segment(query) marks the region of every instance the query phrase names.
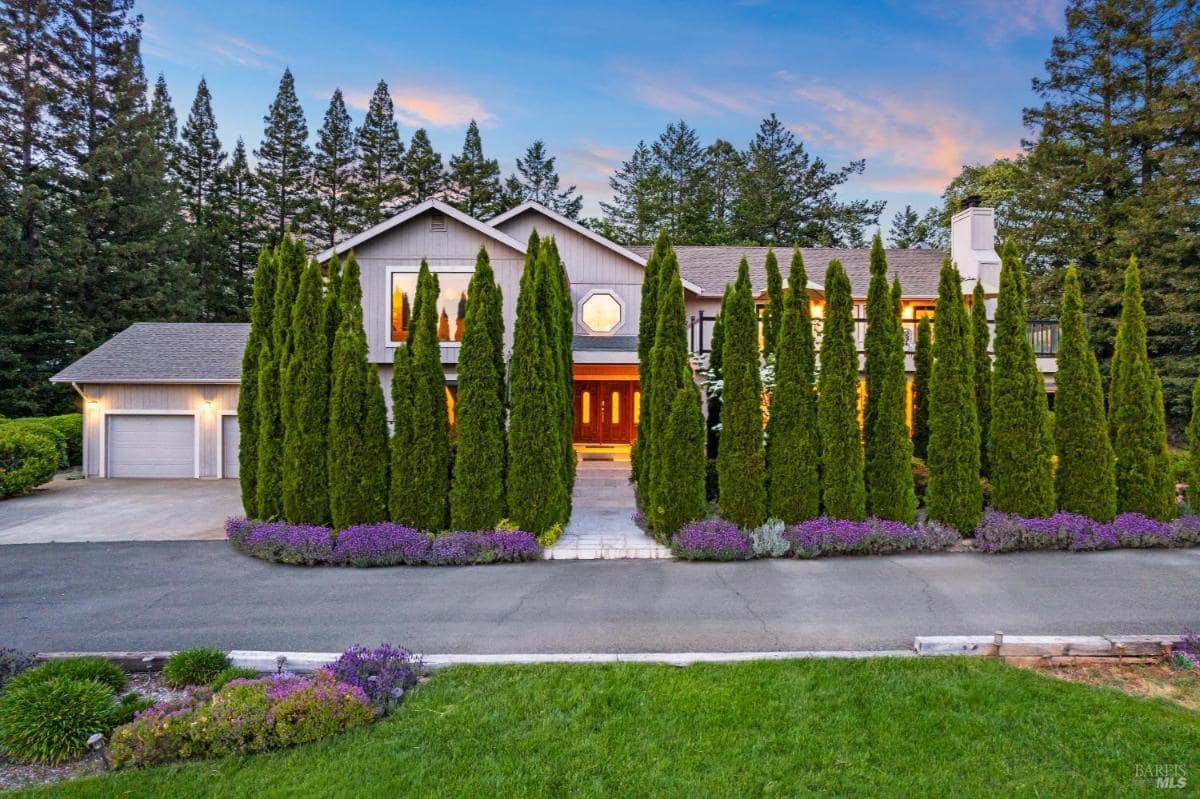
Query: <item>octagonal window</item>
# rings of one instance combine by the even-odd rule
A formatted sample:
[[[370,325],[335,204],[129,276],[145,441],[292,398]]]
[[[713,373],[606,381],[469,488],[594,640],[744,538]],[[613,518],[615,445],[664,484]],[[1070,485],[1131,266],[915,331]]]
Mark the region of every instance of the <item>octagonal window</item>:
[[[622,306],[613,294],[605,292],[598,292],[586,297],[581,306],[581,314],[584,325],[594,333],[611,333],[622,321]]]

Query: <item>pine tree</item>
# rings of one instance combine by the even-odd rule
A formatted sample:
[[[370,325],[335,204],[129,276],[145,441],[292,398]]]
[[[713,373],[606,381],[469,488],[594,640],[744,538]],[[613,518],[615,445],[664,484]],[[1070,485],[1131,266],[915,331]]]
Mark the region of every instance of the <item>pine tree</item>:
[[[1187,436],[1189,444],[1189,456],[1188,488],[1187,499],[1194,513],[1200,511],[1200,376],[1193,386],[1191,419],[1187,431]]]
[[[1116,513],[1117,499],[1113,450],[1108,435],[1101,379],[1096,357],[1090,349],[1077,270],[1072,264],[1065,275],[1059,318],[1061,332],[1057,351],[1056,396],[1054,435],[1058,461],[1056,476],[1057,509],[1087,516],[1102,522],[1110,522]]]
[[[935,238],[937,231],[933,229],[929,223],[929,216],[921,217],[910,205],[906,205],[902,211],[897,211],[893,218],[889,237],[891,241],[891,246],[898,249],[921,248],[930,248],[935,246]]]
[[[673,407],[682,389],[688,389],[699,416],[699,400],[693,383],[688,359],[683,288],[674,251],[669,248],[659,268],[659,287],[657,295],[657,319],[655,342],[651,354],[652,391],[643,395],[643,406],[651,409],[654,427],[648,440],[649,453],[647,516],[656,535],[667,541],[682,523],[698,517],[694,503],[694,486],[677,486],[672,483],[680,477],[673,469],[687,458],[702,462],[700,443],[695,450],[689,450],[694,435],[689,426],[693,414],[682,410],[674,436],[668,429]],[[700,491],[703,496],[703,472],[701,472]],[[698,429],[702,443],[703,422]],[[673,501],[684,505],[670,505]]]
[[[729,306],[725,313],[722,364],[723,377],[721,438],[717,461],[719,492],[718,502],[723,518],[745,528],[757,527],[762,521],[766,505],[765,456],[763,441],[762,399],[757,322],[747,260],[743,256]]]
[[[1032,517],[1049,516],[1054,510],[1053,474],[1050,459],[1052,448],[1044,439],[1047,410],[1044,382],[1028,337],[1023,287],[1023,268],[1013,242],[1010,238],[1003,247],[999,297],[995,316],[996,332],[991,417],[988,433],[988,447],[993,506],[998,511]]]
[[[283,382],[284,391],[288,397],[288,416],[284,419],[282,503],[284,519],[292,523],[329,524],[329,513],[327,473],[329,390],[329,351],[324,324],[322,301],[323,276],[316,261],[310,261],[304,271],[291,315],[293,355]]]
[[[975,406],[971,332],[962,294],[960,275],[948,258],[942,267],[936,311],[937,334],[932,347],[933,363],[929,391],[929,436],[927,462],[930,474],[926,497],[929,517],[958,529],[963,535],[970,535],[978,524],[983,504],[979,465],[979,432]]]
[[[911,464],[912,446],[905,421],[905,373],[903,332],[900,323],[900,298],[898,284],[889,290],[887,279],[887,263],[880,236],[876,233],[871,252],[871,280],[869,286],[867,308],[866,372],[867,390],[865,421],[865,483],[868,509],[873,516],[911,524],[915,517],[916,505]]]
[[[560,179],[555,166],[556,158],[548,155],[543,140],[535,140],[526,150],[524,158],[517,158],[516,163],[523,200],[532,200],[570,219],[576,219],[582,209],[583,199],[576,191],[576,186],[572,185],[563,190],[559,189]]]
[[[354,208],[354,231],[366,229],[394,214],[404,193],[403,175],[405,150],[394,115],[394,106],[386,82],[380,80],[370,100],[363,124],[356,130],[356,142],[360,157],[356,178],[351,190]]]
[[[771,397],[767,444],[768,483],[770,515],[789,524],[819,516],[821,487],[819,469],[820,445],[814,389],[815,349],[806,271],[800,249],[794,247],[776,351],[775,387]]]
[[[913,399],[912,399],[913,433],[912,437],[914,456],[924,460],[928,454],[930,405],[929,389],[933,363],[932,346],[932,330],[928,317],[923,317],[918,321],[914,358]]]
[[[458,362],[458,400],[456,406],[457,448],[450,496],[451,528],[458,530],[490,529],[504,516],[504,483],[505,417],[502,397],[503,387],[496,366],[496,351],[503,346],[502,337],[495,337],[496,324],[491,317],[499,308],[492,295],[500,292],[485,249],[481,246],[469,287],[465,330]]]
[[[153,120],[155,141],[161,151],[166,157],[168,168],[168,175],[172,178],[176,176],[176,160],[178,156],[178,118],[173,106],[164,75],[160,72],[156,80],[151,101],[150,113]]]
[[[644,269],[641,288],[638,339],[639,379],[643,400],[652,392],[651,354],[657,329],[657,296],[660,280],[659,269],[662,261],[672,246],[664,228],[659,233],[657,240]],[[650,486],[642,484],[644,476],[649,474],[649,432],[652,428],[652,412],[644,400],[637,435],[631,450],[631,468],[632,478],[638,486],[639,496],[644,502],[647,498],[644,493]]]
[[[237,321],[245,318],[252,288],[250,279],[258,250],[264,240],[262,193],[249,166],[243,141],[239,138],[234,149],[229,165],[222,175],[220,184],[224,207],[218,210],[226,244],[226,268],[232,293],[227,321]]]
[[[322,246],[331,247],[352,228],[352,207],[347,196],[358,159],[351,119],[346,109],[341,90],[336,88],[332,96],[320,130],[312,160],[313,189],[310,236]]]
[[[269,342],[271,334],[277,264],[273,253],[264,246],[260,252],[253,282],[254,291],[250,317],[250,330],[243,356],[239,396],[239,468],[241,497],[244,510],[248,518],[263,518],[258,509],[257,488],[258,417],[259,413],[258,387],[260,371],[264,366],[260,361],[264,344]]]
[[[289,228],[301,219],[309,202],[308,184],[311,155],[307,144],[308,130],[302,109],[295,92],[294,80],[289,68],[284,70],[276,96],[264,118],[265,129],[259,149],[255,151],[257,162],[257,178],[265,194],[265,210],[272,240],[277,241],[283,237]]]
[[[1145,321],[1137,260],[1131,256],[1126,272],[1121,314],[1110,372],[1109,417],[1116,460],[1117,508],[1118,513],[1134,512],[1158,519],[1169,519],[1173,509],[1169,500],[1170,477],[1166,462],[1164,440],[1165,430],[1160,434],[1156,419],[1162,417],[1161,398],[1156,392],[1156,378],[1147,358]]]
[[[613,192],[614,203],[599,203],[606,223],[614,239],[625,244],[650,244],[657,228],[665,229],[661,224],[664,189],[663,177],[651,151],[644,141],[640,141],[629,159],[622,164],[609,179],[609,185]]]
[[[188,260],[197,276],[203,304],[202,317],[209,320],[225,320],[237,317],[240,310],[236,293],[238,287],[232,284],[225,260],[228,243],[224,223],[226,200],[222,178],[226,155],[221,149],[211,98],[206,82],[202,77],[183,130],[175,161],[178,183],[189,222],[187,250]]]
[[[411,446],[404,461],[404,476],[410,483],[413,503],[411,517],[402,521],[427,530],[443,530],[447,525],[451,467],[449,441],[449,427],[445,380],[437,331],[437,299],[439,291],[437,278],[422,260],[416,292],[421,296],[410,333],[410,357]]]
[[[530,236],[518,297],[513,350],[509,368],[510,392],[510,411],[508,437],[507,505],[510,519],[523,529],[541,533],[560,521],[566,500],[562,478],[560,441],[546,432],[555,430],[554,419],[559,410],[553,384],[555,373],[554,350],[547,339],[545,323],[538,315],[538,259],[540,244],[535,231]]]
[[[723,384],[723,374],[722,363],[724,336],[724,316],[732,297],[732,284],[727,284],[722,298],[722,302],[711,332],[708,375],[711,382]],[[719,451],[721,411],[722,404],[720,391],[713,386],[707,388],[708,401],[706,413],[708,430],[707,454],[710,459],[715,459]]]
[[[387,492],[389,477],[386,443],[386,418],[380,416],[382,394],[375,368],[367,360],[367,345],[362,316],[360,271],[352,253],[345,262],[339,286],[339,308],[341,319],[335,338],[331,361],[331,389],[329,403],[328,463],[329,505],[333,526],[339,530],[354,524],[382,521],[386,516]]]
[[[775,351],[783,315],[784,295],[783,280],[773,248],[768,248],[765,263],[767,302],[762,314],[763,356],[767,360]]]
[[[418,204],[432,198],[439,198],[445,189],[445,175],[441,154],[434,151],[426,130],[422,128],[415,132],[403,161],[402,174],[407,193],[408,204]]]
[[[978,424],[980,431],[981,446],[980,461],[982,474],[989,475],[988,438],[990,427],[992,392],[992,361],[990,351],[991,332],[988,323],[984,289],[982,283],[977,281],[973,291],[970,316],[973,346],[975,392]]]
[[[840,519],[859,520],[864,519],[866,502],[863,456],[858,418],[858,357],[854,339],[853,304],[850,283],[840,262],[836,258],[829,263],[825,279],[826,301],[825,326],[821,342],[817,408],[821,448],[822,500],[825,515]]]
[[[479,128],[475,120],[471,120],[467,130],[461,155],[450,157],[450,172],[448,180],[448,198],[451,204],[473,218],[479,218],[491,213],[495,207],[500,189],[499,181],[500,169],[497,161],[484,156]]]

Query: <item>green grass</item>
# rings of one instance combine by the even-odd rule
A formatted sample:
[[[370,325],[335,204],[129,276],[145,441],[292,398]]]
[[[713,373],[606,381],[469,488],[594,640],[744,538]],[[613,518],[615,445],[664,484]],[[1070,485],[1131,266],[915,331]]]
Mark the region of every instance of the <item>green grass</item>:
[[[1163,795],[1161,790],[1135,781],[1136,764],[1182,764],[1192,784],[1200,779],[1200,717],[1168,702],[1127,696],[1114,690],[1051,679],[984,659],[795,660],[681,668],[647,665],[504,667],[459,667],[438,672],[383,724],[324,743],[269,755],[119,773],[54,786],[28,795],[76,797],[251,797],[262,796],[381,797],[599,797],[656,796],[737,797],[823,794],[877,796],[1100,796]]]

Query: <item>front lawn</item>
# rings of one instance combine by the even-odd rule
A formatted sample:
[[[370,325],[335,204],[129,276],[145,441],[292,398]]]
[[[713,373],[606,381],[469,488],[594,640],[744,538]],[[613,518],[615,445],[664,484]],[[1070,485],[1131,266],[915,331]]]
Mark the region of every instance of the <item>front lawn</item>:
[[[268,755],[116,773],[34,791],[27,795],[76,797],[429,796],[449,797],[793,796],[811,794],[914,796],[1025,795],[1163,795],[1155,786],[1137,781],[1138,764],[1181,764],[1190,781],[1200,779],[1200,716],[1166,701],[1135,698],[1109,689],[1066,682],[981,659],[923,659],[817,660],[675,667],[651,665],[500,667],[458,667],[437,672],[382,723],[326,742]]]

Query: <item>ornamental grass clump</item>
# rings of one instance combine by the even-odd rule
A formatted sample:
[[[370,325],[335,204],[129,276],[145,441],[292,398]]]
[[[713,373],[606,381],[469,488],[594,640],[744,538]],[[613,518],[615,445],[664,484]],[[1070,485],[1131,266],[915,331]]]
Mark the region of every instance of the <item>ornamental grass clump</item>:
[[[13,677],[7,684],[8,691],[24,686],[44,683],[60,678],[79,680],[94,680],[108,687],[114,695],[124,690],[127,682],[127,675],[122,668],[103,658],[95,656],[86,656],[50,660],[28,669]]]
[[[407,650],[384,643],[372,649],[356,644],[344,651],[336,661],[323,668],[335,679],[362,690],[372,704],[384,711],[400,701],[406,691],[415,686],[420,675],[422,664],[421,657]]]
[[[56,764],[81,757],[87,750],[91,735],[108,733],[117,707],[112,689],[100,680],[56,676],[47,680],[32,681],[19,684],[14,679],[0,696],[0,750],[15,760],[44,764]]]
[[[219,674],[230,666],[229,658],[222,650],[214,648],[191,648],[178,651],[167,660],[162,669],[164,683],[169,687],[178,688],[194,685],[206,685],[213,682]]]
[[[33,667],[35,662],[33,653],[26,652],[12,648],[0,647],[0,690],[4,687],[7,682],[19,674]]]
[[[725,561],[750,559],[754,554],[753,544],[750,537],[733,523],[721,520],[704,520],[690,523],[681,528],[674,536],[671,545],[672,552],[676,557],[692,560],[716,560]]]

